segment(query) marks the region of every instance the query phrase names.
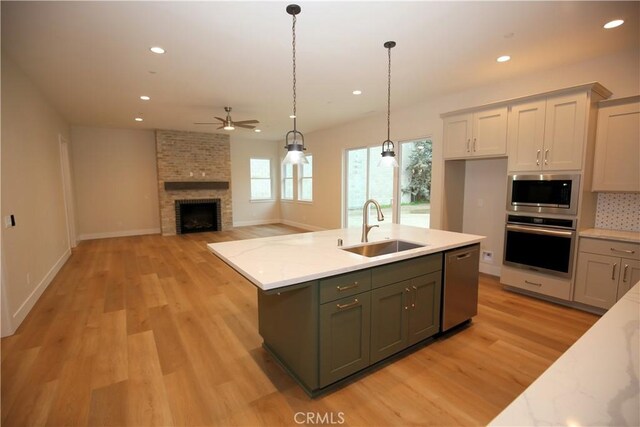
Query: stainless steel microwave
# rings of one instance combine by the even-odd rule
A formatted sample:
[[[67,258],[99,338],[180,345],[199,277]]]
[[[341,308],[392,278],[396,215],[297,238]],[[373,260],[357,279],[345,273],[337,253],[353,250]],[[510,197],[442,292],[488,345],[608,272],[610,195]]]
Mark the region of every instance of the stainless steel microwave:
[[[508,178],[507,205],[507,210],[513,212],[526,212],[556,214],[577,215],[578,198],[580,189],[580,174],[574,174],[542,174],[532,175],[510,174]]]

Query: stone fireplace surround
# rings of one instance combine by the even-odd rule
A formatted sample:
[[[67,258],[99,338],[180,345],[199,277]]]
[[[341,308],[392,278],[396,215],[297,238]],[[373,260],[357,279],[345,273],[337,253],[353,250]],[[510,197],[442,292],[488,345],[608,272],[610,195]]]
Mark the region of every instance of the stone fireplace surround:
[[[156,147],[158,179],[159,205],[162,235],[176,235],[175,200],[204,199],[220,199],[221,223],[221,230],[228,230],[233,226],[231,184],[231,168],[229,135],[169,130],[156,130]],[[190,182],[194,183],[211,182],[228,182],[228,188],[192,188],[195,187],[207,187],[202,185],[186,185],[187,189],[179,189],[165,190],[165,182]]]

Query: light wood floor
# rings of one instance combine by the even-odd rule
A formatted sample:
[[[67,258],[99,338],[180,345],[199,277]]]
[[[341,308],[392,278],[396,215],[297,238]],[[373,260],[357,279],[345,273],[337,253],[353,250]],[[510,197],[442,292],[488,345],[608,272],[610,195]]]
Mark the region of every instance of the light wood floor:
[[[172,237],[140,236],[82,242],[13,337],[2,339],[1,413],[3,426],[68,425],[132,426],[211,425],[296,425],[296,412],[311,412],[345,421],[344,425],[484,425],[497,415],[597,320],[597,316],[504,291],[494,277],[481,276],[479,311],[471,326],[448,338],[439,340],[329,395],[312,400],[264,352],[257,329],[256,288],[206,250],[204,243],[292,233],[299,230],[280,225],[240,228],[232,231]]]

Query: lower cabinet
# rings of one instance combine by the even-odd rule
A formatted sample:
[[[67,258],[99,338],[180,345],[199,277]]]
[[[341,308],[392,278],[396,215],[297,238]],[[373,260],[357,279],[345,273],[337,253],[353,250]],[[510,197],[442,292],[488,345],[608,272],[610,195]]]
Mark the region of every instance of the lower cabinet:
[[[367,292],[321,305],[319,314],[320,318],[320,387],[324,387],[345,377],[369,366],[371,305],[370,292]]]
[[[600,308],[609,309],[636,283],[640,280],[640,245],[626,242],[620,242],[597,239],[581,238],[578,256],[578,262],[574,294],[574,301]]]
[[[440,300],[442,284],[442,254],[439,253],[304,283],[280,290],[258,291],[259,330],[264,340],[264,345],[310,395],[320,390],[437,333],[440,325]]]
[[[371,323],[371,363],[375,363],[392,355],[437,333],[439,329],[441,284],[442,280],[440,271],[421,276],[376,289],[371,292],[371,304],[372,308]]]

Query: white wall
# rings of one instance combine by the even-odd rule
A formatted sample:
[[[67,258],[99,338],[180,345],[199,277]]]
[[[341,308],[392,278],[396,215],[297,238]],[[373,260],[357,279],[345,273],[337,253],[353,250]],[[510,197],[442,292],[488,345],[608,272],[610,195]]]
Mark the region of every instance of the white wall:
[[[280,222],[280,205],[278,201],[280,190],[279,178],[280,174],[280,161],[279,152],[282,144],[278,142],[243,139],[236,130],[231,136],[231,174],[233,218],[234,226],[242,226],[273,223]],[[272,192],[274,199],[269,201],[250,202],[250,160],[252,158],[266,158],[271,159],[272,175]]]
[[[442,221],[443,160],[442,155],[442,121],[438,115],[446,112],[568,87],[593,81],[598,81],[613,92],[613,99],[640,94],[640,52],[632,49],[587,61],[508,80],[495,84],[470,89],[463,92],[432,97],[421,104],[392,111],[391,136],[395,142],[431,135],[433,143],[433,163],[431,228],[440,228]],[[282,203],[282,220],[308,224],[312,227],[337,228],[341,226],[342,192],[342,162],[344,149],[382,143],[386,135],[386,121],[384,115],[380,114],[330,129],[305,134],[305,141],[310,152],[314,153],[314,181],[320,184],[314,186],[314,206],[291,203]],[[466,226],[472,227],[473,222],[467,222]]]
[[[148,130],[112,129],[73,126],[71,130],[72,148],[73,178],[75,187],[77,232],[79,240],[130,235],[160,233],[160,227],[156,159],[155,132]]]
[[[498,159],[467,160],[465,168],[465,185],[463,223],[462,231],[466,233],[487,236],[481,243],[481,250],[493,251],[493,262],[486,262],[480,259],[480,271],[499,276],[503,257],[505,217],[505,206],[507,186],[507,158]]]
[[[3,52],[1,66],[2,140],[1,177],[1,216],[15,215],[16,227],[1,228],[2,244],[2,303],[4,308],[2,331],[3,335],[13,333],[70,255],[63,192],[59,136],[69,139],[69,126],[24,74]]]

